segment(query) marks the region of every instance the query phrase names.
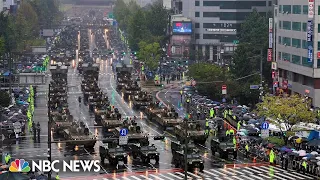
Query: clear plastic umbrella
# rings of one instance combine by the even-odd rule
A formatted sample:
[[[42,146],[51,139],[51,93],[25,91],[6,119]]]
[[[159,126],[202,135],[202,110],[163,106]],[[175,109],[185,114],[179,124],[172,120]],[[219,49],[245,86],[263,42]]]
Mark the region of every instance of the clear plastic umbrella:
[[[315,151],[314,151],[309,154],[316,155],[319,153]]]

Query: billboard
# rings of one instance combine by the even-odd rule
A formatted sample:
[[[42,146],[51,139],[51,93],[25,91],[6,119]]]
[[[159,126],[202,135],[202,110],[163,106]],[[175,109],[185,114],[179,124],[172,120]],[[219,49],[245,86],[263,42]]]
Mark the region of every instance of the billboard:
[[[312,19],[314,16],[314,0],[308,0],[308,18]]]
[[[173,26],[172,30],[173,34],[191,34],[192,32],[192,22],[173,22]]]
[[[308,51],[308,61],[310,64],[313,60],[313,22],[312,20],[308,20],[307,27],[307,35]]]

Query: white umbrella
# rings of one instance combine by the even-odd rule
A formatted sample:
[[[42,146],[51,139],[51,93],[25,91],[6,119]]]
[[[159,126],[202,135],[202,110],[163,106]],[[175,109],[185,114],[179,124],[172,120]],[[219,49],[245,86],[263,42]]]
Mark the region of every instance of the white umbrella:
[[[248,130],[244,129],[241,129],[238,131],[242,132],[246,132]]]
[[[318,160],[317,165],[320,166],[320,161],[319,162]]]
[[[296,153],[299,154],[298,151],[292,151],[292,153]]]
[[[307,160],[307,157],[304,157],[301,159],[306,160]]]
[[[317,160],[320,160],[320,157],[316,157]]]
[[[245,136],[245,133],[243,132],[237,132],[237,135],[244,136]]]
[[[309,154],[316,155],[319,153],[315,151],[314,151]]]
[[[304,150],[300,150],[298,151],[299,155],[301,153],[306,153],[306,151]]]
[[[304,152],[302,152],[298,154],[300,155],[298,156],[302,156],[301,157],[308,155]]]

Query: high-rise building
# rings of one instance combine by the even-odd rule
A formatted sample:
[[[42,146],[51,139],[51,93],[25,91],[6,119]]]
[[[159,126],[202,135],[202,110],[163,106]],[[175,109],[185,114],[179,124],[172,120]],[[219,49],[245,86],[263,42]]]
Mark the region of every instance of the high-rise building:
[[[210,60],[222,62],[226,59],[230,59],[233,52],[236,48],[236,44],[238,43],[237,37],[237,33],[241,24],[254,8],[259,12],[265,16],[268,11],[272,12],[274,0],[182,0],[182,12],[183,16],[192,20],[194,32],[194,39],[193,44],[195,45],[195,49],[202,52]]]
[[[275,52],[275,58],[277,62],[279,89],[289,94],[300,94],[310,98],[314,106],[320,107],[320,41],[319,37],[320,29],[320,11],[319,13],[320,0],[278,0],[278,5],[275,9],[275,40],[274,42],[276,51]]]
[[[0,0],[0,12],[4,11],[3,10],[4,4],[4,0]]]

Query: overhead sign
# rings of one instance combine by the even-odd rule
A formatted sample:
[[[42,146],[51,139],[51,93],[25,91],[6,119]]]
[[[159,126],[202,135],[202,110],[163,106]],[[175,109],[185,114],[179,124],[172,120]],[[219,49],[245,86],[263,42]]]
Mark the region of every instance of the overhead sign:
[[[235,32],[238,30],[236,29],[206,29],[206,31],[213,32]]]
[[[308,18],[313,18],[314,16],[314,0],[308,0]]]
[[[267,129],[262,129],[261,132],[261,138],[268,138],[269,136],[269,130]]]
[[[308,61],[310,64],[313,60],[313,47],[314,46],[310,45],[308,47]]]
[[[119,136],[119,145],[127,145],[128,143],[128,136]]]
[[[227,94],[227,86],[226,85],[222,85],[222,94],[225,95]]]
[[[270,62],[272,61],[272,49],[269,48],[268,50],[268,54],[267,61]]]
[[[313,21],[312,20],[308,20],[307,25],[307,42],[312,42],[313,40]]]
[[[269,32],[273,33],[272,32],[273,28],[273,18],[269,18]]]
[[[271,31],[269,34],[269,43],[268,48],[272,48],[273,46],[273,34]]]
[[[269,123],[267,122],[263,122],[261,126],[261,129],[269,129]]]
[[[271,64],[271,68],[274,70],[277,70],[277,62],[272,62]]]
[[[123,128],[121,129],[120,130],[120,136],[127,136],[128,132],[128,130],[129,129]]]
[[[259,85],[250,85],[250,89],[259,89]]]

